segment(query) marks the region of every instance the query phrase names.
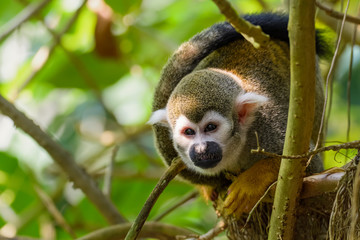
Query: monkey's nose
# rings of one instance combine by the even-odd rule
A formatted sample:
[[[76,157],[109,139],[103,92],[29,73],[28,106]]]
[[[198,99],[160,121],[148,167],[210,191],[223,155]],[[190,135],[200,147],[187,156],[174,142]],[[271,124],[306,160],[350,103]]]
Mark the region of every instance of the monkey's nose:
[[[196,152],[196,153],[200,154],[206,152],[207,146],[207,142],[203,142],[205,143],[195,144],[194,145],[194,149]]]
[[[212,168],[214,167],[221,161],[222,157],[222,150],[220,146],[215,142],[204,142],[206,143],[196,144],[192,145],[191,149],[190,150],[190,157],[193,162],[194,162],[195,166],[197,166],[204,169]]]

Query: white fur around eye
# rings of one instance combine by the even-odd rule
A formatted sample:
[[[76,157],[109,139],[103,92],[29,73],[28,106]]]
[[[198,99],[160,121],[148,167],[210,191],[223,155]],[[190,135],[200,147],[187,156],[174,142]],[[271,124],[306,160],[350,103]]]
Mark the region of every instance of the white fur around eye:
[[[221,145],[223,145],[226,140],[229,136],[232,128],[232,123],[227,119],[217,112],[215,111],[210,111],[205,114],[203,118],[199,123],[199,125],[203,131],[205,129],[207,125],[211,123],[216,125],[217,126],[216,131],[207,133],[205,134],[207,137],[209,142],[210,141],[215,141],[219,143]]]
[[[175,121],[175,125],[173,131],[173,133],[175,140],[182,140],[184,137],[187,143],[190,137],[191,138],[190,136],[185,136],[183,130],[187,128],[190,128],[194,130],[195,131],[195,135],[197,134],[199,130],[197,125],[189,120],[188,118],[183,115],[179,115],[181,116]]]

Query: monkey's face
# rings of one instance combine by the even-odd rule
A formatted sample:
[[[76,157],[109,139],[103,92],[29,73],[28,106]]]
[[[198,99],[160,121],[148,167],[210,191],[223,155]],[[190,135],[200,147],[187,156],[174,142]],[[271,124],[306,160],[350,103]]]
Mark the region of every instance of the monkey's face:
[[[231,73],[218,69],[206,69],[192,72],[183,78],[175,88],[169,97],[166,108],[156,110],[152,115],[149,121],[150,124],[160,124],[170,129],[173,144],[179,155],[190,170],[211,176],[217,174],[224,170],[233,171],[237,171],[241,168],[239,158],[246,140],[247,130],[252,123],[255,111],[268,99],[256,93],[246,92],[241,88],[241,79]],[[160,139],[166,141],[169,139]]]
[[[241,152],[246,141],[247,130],[254,119],[254,114],[257,108],[266,101],[266,97],[252,93],[240,93],[234,100],[227,111],[223,110],[222,113],[214,110],[205,110],[200,106],[194,107],[189,104],[184,104],[184,101],[177,101],[171,99],[166,108],[155,111],[150,118],[149,123],[154,124],[160,124],[169,128],[172,135],[173,144],[179,155],[190,170],[207,175],[215,175],[225,170],[235,172],[239,171],[241,167],[239,159]]]
[[[208,111],[199,122],[195,123],[190,120],[184,115],[180,115],[172,128],[173,140],[174,145],[179,154],[188,167],[194,169],[195,171],[207,174],[214,174],[219,172],[225,168],[224,164],[227,164],[223,159],[224,155],[227,155],[224,148],[227,144],[230,138],[233,127],[233,123],[215,111]]]

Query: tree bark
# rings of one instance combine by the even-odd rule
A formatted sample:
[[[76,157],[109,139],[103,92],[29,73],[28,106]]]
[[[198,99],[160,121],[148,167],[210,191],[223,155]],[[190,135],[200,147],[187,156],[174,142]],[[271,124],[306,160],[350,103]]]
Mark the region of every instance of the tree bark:
[[[306,153],[309,149],[311,135],[312,131],[315,107],[315,68],[316,64],[315,53],[315,9],[314,0],[292,0],[290,3],[289,30],[290,48],[290,61],[291,81],[290,94],[289,111],[286,135],[283,153],[285,155],[296,155]],[[305,174],[307,158],[295,160],[293,159],[282,159],[274,202],[270,225],[270,229],[268,239],[293,239],[294,230],[296,218],[295,217],[302,185],[302,180]]]

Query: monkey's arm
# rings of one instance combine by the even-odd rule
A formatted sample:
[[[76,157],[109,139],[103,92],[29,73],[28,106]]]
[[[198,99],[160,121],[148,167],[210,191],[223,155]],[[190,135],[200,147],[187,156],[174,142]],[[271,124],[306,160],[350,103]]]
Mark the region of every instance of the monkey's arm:
[[[275,158],[267,158],[260,161],[256,163],[249,169],[239,175],[233,182],[230,186],[228,190],[228,195],[225,200],[224,205],[224,211],[226,215],[234,214],[237,219],[244,213],[249,213],[256,203],[261,197],[265,192],[270,185],[277,180],[280,164],[281,159]]]

